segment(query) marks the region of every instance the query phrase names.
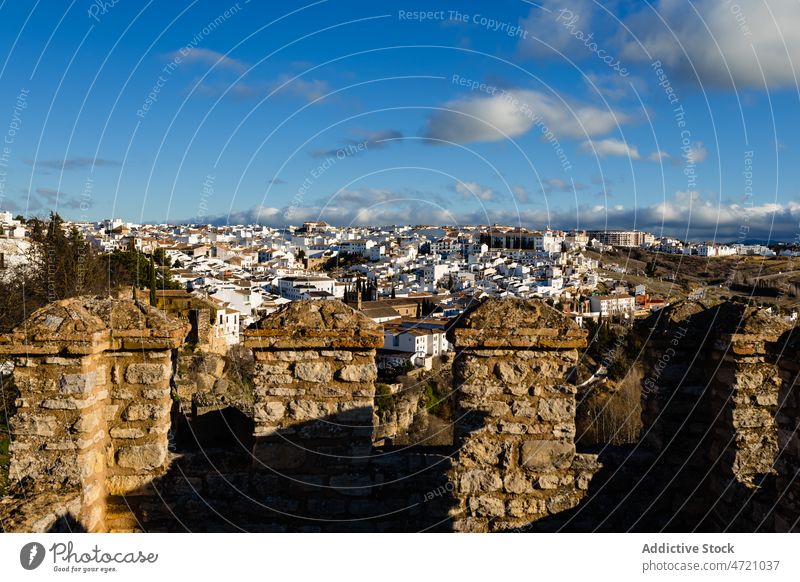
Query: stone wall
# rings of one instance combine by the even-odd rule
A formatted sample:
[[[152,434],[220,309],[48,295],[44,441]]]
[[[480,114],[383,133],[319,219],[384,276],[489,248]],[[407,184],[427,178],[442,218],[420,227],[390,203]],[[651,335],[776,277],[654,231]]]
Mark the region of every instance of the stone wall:
[[[106,298],[83,297],[53,303],[35,312],[24,325],[0,340],[0,353],[15,360],[14,379],[20,395],[11,425],[12,449],[10,476],[17,484],[17,490],[26,496],[57,491],[78,491],[81,499],[78,514],[71,516],[87,531],[105,530],[105,501],[108,495],[130,492],[150,481],[167,467],[167,435],[170,425],[170,381],[172,374],[171,350],[183,341],[187,328],[156,310],[143,304]]]
[[[776,484],[777,503],[774,512],[774,530],[780,532],[800,532],[800,388],[798,384],[798,375],[800,371],[800,363],[796,357],[800,348],[800,333],[793,330],[782,337],[777,344],[780,348],[777,360],[781,381],[776,418],[778,438],[778,456],[775,466],[777,471]]]
[[[337,301],[301,301],[291,303],[263,319],[246,333],[245,345],[253,349],[256,361],[255,383],[253,464],[256,472],[266,474],[264,495],[291,495],[292,513],[300,518],[333,519],[352,514],[352,500],[369,494],[372,484],[368,468],[371,453],[373,408],[376,376],[375,349],[383,344],[382,328],[370,319]],[[299,487],[305,491],[302,495],[292,495]]]
[[[171,388],[197,391],[183,374],[196,364],[219,375],[220,361],[206,367],[186,345],[187,326],[150,307],[133,301],[86,297],[56,302],[34,313],[24,326],[0,340],[0,353],[15,360],[14,379],[20,394],[12,424],[12,476],[17,497],[0,502],[3,529],[19,531],[51,530],[68,517],[88,531],[144,529],[148,531],[543,531],[555,529],[629,531],[797,531],[800,457],[797,337],[783,318],[730,305],[710,307],[688,302],[668,308],[644,324],[642,440],[630,449],[604,447],[600,457],[575,451],[575,388],[567,382],[588,339],[567,316],[538,301],[487,300],[464,315],[448,333],[456,348],[453,391],[456,442],[451,446],[374,445],[375,349],[384,342],[381,327],[338,301],[292,302],[248,329],[244,342],[256,355],[250,405],[220,412],[219,421],[239,426],[231,441],[197,438],[198,447],[173,457],[167,446],[180,408],[172,403]]]
[[[586,334],[567,317],[543,303],[506,299],[501,301],[487,301],[463,318],[449,336],[457,350],[454,374],[457,397],[455,432],[458,443],[458,454],[451,475],[456,504],[452,511],[455,531],[482,532],[526,528],[533,522],[573,507],[581,500],[597,467],[595,456],[575,454],[575,387],[566,384],[565,379],[578,360],[578,349],[586,346]]]
[[[643,438],[641,450],[646,458],[638,472],[643,476],[637,485],[639,493],[625,497],[646,509],[645,521],[654,527],[682,531],[788,531],[793,526],[784,518],[797,508],[790,492],[795,491],[797,460],[796,436],[795,348],[786,338],[791,325],[782,317],[739,304],[724,303],[707,307],[700,303],[686,301],[670,307],[654,317],[656,324],[644,325],[646,374],[643,384]]]
[[[714,469],[709,482],[712,495],[716,498],[710,518],[729,531],[752,531],[757,528],[772,530],[771,524],[778,449],[778,431],[776,417],[782,381],[776,362],[776,343],[789,326],[783,319],[761,310],[747,308],[721,329],[710,353],[710,361],[713,373],[710,377],[712,432],[708,453]]]
[[[19,392],[18,410],[11,423],[12,453],[9,475],[11,480],[21,482],[29,495],[55,489],[80,491],[81,495],[80,520],[90,532],[103,529],[104,509],[103,504],[106,494],[106,452],[110,446],[110,437],[107,428],[106,416],[108,412],[109,388],[107,368],[102,364],[102,354],[57,354],[55,350],[52,355],[32,354],[18,360],[14,375]]]

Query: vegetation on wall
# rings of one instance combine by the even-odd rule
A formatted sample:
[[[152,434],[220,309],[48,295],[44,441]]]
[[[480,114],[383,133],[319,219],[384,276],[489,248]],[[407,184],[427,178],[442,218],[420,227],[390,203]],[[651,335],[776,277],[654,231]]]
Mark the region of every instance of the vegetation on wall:
[[[159,289],[178,289],[180,285],[172,281],[168,266],[153,267],[149,257],[132,248],[102,255],[94,250],[75,227],[66,228],[63,219],[56,213],[51,213],[47,221],[36,218],[27,221],[31,244],[26,263],[5,271],[0,281],[0,332],[9,331],[21,323],[35,310],[53,301],[86,294],[107,294],[120,286],[155,287]],[[154,255],[155,262],[166,261],[163,251]]]

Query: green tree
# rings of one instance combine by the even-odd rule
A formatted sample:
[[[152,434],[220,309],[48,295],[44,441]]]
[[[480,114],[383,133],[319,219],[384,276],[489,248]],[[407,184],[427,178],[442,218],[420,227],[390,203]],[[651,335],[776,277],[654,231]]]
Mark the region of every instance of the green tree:
[[[145,255],[131,248],[126,251],[118,250],[108,254],[100,254],[93,249],[76,228],[65,228],[63,219],[56,213],[51,213],[47,221],[35,217],[27,221],[31,242],[25,264],[6,269],[0,283],[0,332],[8,331],[20,324],[34,311],[50,302],[80,295],[99,294],[108,294],[120,286],[131,286],[156,288],[177,289],[181,286],[172,280],[168,267],[155,268]]]
[[[150,259],[149,272],[150,277],[149,280],[149,295],[150,305],[155,306],[157,305],[156,294],[156,270],[153,256],[152,253]]]
[[[159,247],[155,250],[154,255],[154,259],[157,265],[162,266],[169,266],[169,260],[164,249]]]

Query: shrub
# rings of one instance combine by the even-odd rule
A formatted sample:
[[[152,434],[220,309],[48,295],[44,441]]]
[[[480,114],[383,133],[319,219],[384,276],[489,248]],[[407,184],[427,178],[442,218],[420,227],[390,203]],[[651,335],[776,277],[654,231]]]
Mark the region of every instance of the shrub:
[[[395,411],[395,400],[390,387],[386,384],[380,383],[376,385],[375,402],[375,408],[379,416],[383,417]]]

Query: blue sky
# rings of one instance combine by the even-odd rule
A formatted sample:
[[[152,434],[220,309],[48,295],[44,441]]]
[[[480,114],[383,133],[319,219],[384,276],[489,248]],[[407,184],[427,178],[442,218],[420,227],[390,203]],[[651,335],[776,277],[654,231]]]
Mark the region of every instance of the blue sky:
[[[93,220],[117,215],[131,221],[293,224],[316,218],[339,224],[508,223],[532,227],[634,227],[682,237],[714,239],[769,238],[795,240],[800,232],[798,114],[797,66],[800,61],[800,7],[795,0],[759,0],[740,4],[717,0],[595,3],[591,0],[527,2],[254,2],[100,1],[76,0],[72,2],[3,2],[0,6],[0,132],[5,136],[0,181],[0,209],[36,215],[55,209],[67,218]]]

